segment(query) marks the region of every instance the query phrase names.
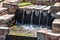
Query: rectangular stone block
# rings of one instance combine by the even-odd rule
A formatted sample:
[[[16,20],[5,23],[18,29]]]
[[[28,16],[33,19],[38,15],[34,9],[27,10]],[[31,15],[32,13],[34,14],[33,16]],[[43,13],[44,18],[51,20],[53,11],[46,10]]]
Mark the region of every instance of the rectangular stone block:
[[[56,13],[60,11],[60,7],[56,6],[58,7],[52,6],[51,8],[51,12],[52,12]]]
[[[46,40],[51,40],[51,35],[46,34]]]
[[[46,39],[47,40],[59,40],[60,36],[60,34],[55,33],[51,32],[47,32],[46,36],[47,34]]]
[[[15,14],[13,13],[17,10],[16,9],[14,6],[10,6],[8,10],[8,14]]]
[[[57,12],[56,15],[56,19],[60,19],[60,12]]]
[[[3,3],[3,7],[9,8],[8,9],[8,13],[11,14],[15,12],[18,7],[17,4],[7,3]]]
[[[51,6],[48,6],[42,9],[44,11],[50,12],[50,10]]]
[[[0,27],[0,36],[6,36],[8,34],[9,30],[9,28],[7,27]]]
[[[3,7],[8,8],[9,6],[10,5],[6,2],[3,2],[2,6],[3,4]]]
[[[14,14],[11,15],[7,14],[6,15],[0,16],[0,26],[4,26],[4,27],[8,25],[14,16]]]
[[[0,29],[0,35],[4,35],[4,32],[5,30]]]
[[[54,0],[25,0],[23,1],[34,3],[32,4],[36,4],[47,5],[51,5],[55,3],[56,2],[58,2],[56,0],[52,1]]]
[[[37,33],[37,40],[60,40],[60,34],[56,33],[53,33],[52,30],[39,30]]]
[[[60,11],[60,2],[56,3],[51,7],[51,12],[52,12],[56,13]]]
[[[44,30],[39,30],[37,33],[37,40],[46,40],[46,31]]]
[[[0,20],[5,20],[6,21],[11,20],[14,16],[14,14],[9,15],[11,14],[5,14],[7,15],[0,16]]]
[[[55,19],[52,23],[52,31],[58,33],[60,33],[60,19]]]
[[[20,2],[23,2],[23,0],[5,0],[6,2],[11,3],[16,3],[16,4]]]
[[[59,37],[57,36],[53,36],[52,35],[51,40],[59,40]]]
[[[0,8],[0,16],[4,15],[8,13],[7,8]]]
[[[47,31],[46,34],[46,40],[51,40],[51,36],[52,35],[48,34],[52,32],[52,30],[45,30]]]

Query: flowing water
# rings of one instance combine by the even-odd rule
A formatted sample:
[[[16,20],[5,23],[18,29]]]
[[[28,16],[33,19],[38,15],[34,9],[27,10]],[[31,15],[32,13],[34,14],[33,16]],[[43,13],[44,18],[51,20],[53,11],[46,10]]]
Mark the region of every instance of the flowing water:
[[[24,22],[24,15],[25,9],[23,12],[22,21],[22,26]]]
[[[52,20],[54,20],[55,17],[56,17],[51,15],[51,13],[50,14],[47,11],[42,11],[42,10],[36,11],[36,10],[31,10],[31,11],[30,10],[23,10],[23,12],[21,13],[18,12],[17,14],[21,14],[18,17],[20,17],[19,21],[20,20],[20,22],[18,22],[18,19],[16,20],[16,24],[19,24],[17,25],[14,33],[16,32],[16,33],[19,33],[19,36],[20,34],[23,34],[23,36],[30,36],[30,37],[36,37],[37,36],[37,32],[38,30],[43,29],[47,30],[50,26],[47,25],[50,25],[50,22],[52,24]],[[23,22],[21,23],[21,21]],[[54,14],[53,14],[54,15]],[[49,16],[50,15],[50,16]],[[17,31],[17,32],[16,31]],[[13,34],[13,33],[12,34]],[[17,35],[18,35],[18,34]]]
[[[29,25],[30,28],[32,28],[34,25],[38,27],[39,26],[40,27],[42,23],[42,25],[45,25],[47,27],[49,22],[48,22],[49,17],[48,17],[48,12],[47,11],[34,11],[34,10],[29,11],[29,10],[27,11],[27,10],[23,10],[23,13],[20,13],[21,16],[20,16],[20,19],[19,20],[22,21],[22,25],[26,25],[26,26]],[[20,24],[21,22],[19,22],[17,24]],[[35,15],[33,16],[33,15]],[[19,13],[18,13],[19,14]],[[22,15],[21,14],[22,14]],[[18,21],[18,20],[17,20]]]
[[[38,15],[40,15],[39,18],[39,27],[40,25],[41,13]]]

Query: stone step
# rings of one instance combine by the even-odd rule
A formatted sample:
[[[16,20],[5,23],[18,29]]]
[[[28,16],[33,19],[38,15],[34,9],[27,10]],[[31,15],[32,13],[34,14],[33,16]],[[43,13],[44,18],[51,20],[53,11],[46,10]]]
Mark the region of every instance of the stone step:
[[[56,19],[60,19],[60,12],[57,12],[56,15]]]
[[[41,11],[45,11],[50,12],[50,10],[51,6],[41,5],[30,5],[22,7],[19,6],[20,9],[28,10],[32,10]]]
[[[6,15],[0,16],[0,26],[7,25],[8,25],[14,16],[14,14],[11,15],[7,14]]]
[[[51,5],[55,3],[56,2],[58,1],[56,0],[52,1],[54,0],[24,0],[24,1],[33,3],[34,4],[45,5]]]
[[[47,31],[45,30],[39,30],[37,33],[37,40],[46,40],[46,35]]]
[[[51,8],[51,12],[52,12],[56,13],[60,11],[60,2],[58,2],[54,4]]]
[[[37,40],[59,40],[60,36],[60,34],[54,33],[50,30],[39,30],[37,33]]]
[[[9,27],[1,27],[0,25],[0,40],[5,40],[7,35],[8,35],[9,31]]]
[[[7,35],[9,31],[9,27],[0,27],[0,36],[6,36]]]
[[[5,8],[1,7],[0,10],[0,16],[4,15],[8,13],[7,8]]]
[[[52,23],[52,31],[56,33],[60,33],[60,19],[55,19]]]
[[[24,1],[22,0],[5,0],[6,2],[13,3],[19,3]]]
[[[3,7],[8,8],[8,13],[11,14],[15,12],[17,8],[17,5],[15,4],[4,2],[3,5]]]
[[[46,36],[46,40],[59,40],[60,38],[60,34],[55,33],[51,32],[47,32]]]

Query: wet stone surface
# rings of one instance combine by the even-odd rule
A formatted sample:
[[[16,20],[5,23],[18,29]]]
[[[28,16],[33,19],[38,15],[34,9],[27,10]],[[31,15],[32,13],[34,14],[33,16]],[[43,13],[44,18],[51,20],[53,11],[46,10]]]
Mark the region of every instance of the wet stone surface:
[[[47,28],[34,27],[33,28],[31,24],[30,26],[28,25],[29,26],[23,25],[24,26],[20,25],[22,26],[13,26],[15,27],[11,29],[9,33],[9,35],[11,35],[22,36],[33,37],[37,37],[37,31],[41,29],[46,29],[47,31]]]

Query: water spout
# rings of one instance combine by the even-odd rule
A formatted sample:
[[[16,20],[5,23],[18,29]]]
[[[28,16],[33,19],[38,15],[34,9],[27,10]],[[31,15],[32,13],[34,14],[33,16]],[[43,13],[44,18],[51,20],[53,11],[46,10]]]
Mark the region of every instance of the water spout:
[[[35,11],[31,11],[31,15],[30,24],[30,28],[33,29],[33,25],[31,24],[33,24],[32,19],[33,21],[33,12]]]
[[[39,27],[42,25],[40,24],[41,22],[41,15],[42,11],[40,11],[39,16]]]
[[[27,10],[23,10],[22,21],[22,26],[24,22],[24,14],[26,11]]]

